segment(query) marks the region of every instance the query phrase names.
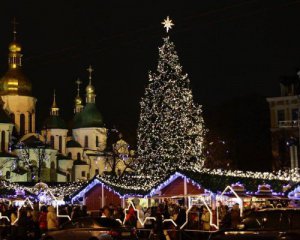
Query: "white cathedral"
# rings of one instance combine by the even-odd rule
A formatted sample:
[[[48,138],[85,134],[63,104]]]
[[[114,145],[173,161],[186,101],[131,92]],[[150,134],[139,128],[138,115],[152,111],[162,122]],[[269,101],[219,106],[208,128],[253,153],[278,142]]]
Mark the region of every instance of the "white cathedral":
[[[55,94],[54,92],[53,103],[50,111],[50,115],[46,120],[40,133],[37,133],[36,126],[36,106],[37,100],[32,94],[32,85],[22,71],[22,61],[21,46],[16,40],[16,31],[14,31],[14,41],[9,45],[8,64],[8,70],[0,80],[0,179],[4,179],[8,181],[15,182],[41,181],[46,182],[65,182],[90,179],[96,175],[106,172],[113,171],[117,174],[130,170],[130,161],[134,161],[128,144],[120,138],[114,145],[110,153],[106,152],[108,130],[104,125],[102,117],[96,106],[95,101],[96,96],[95,89],[92,84],[92,70],[91,66],[87,69],[89,73],[89,83],[86,87],[86,95],[85,106],[79,92],[79,86],[80,82],[78,81],[77,95],[74,102],[74,116],[71,129],[68,129],[66,124],[63,119],[59,117],[59,108],[56,103]],[[17,140],[14,136],[18,136]]]

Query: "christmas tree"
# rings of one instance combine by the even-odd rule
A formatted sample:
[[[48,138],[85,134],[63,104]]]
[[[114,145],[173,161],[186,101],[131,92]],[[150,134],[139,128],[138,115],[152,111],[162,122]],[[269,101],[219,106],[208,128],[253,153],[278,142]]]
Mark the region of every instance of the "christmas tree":
[[[194,103],[188,75],[183,73],[174,44],[167,35],[162,46],[159,49],[159,58],[157,71],[149,74],[149,83],[145,90],[145,94],[140,103],[141,107],[140,118],[138,128],[138,153],[141,165],[140,170],[145,173],[157,176],[172,172],[178,169],[186,169],[196,164],[203,166],[202,149],[203,138],[206,131],[203,122],[201,106]],[[167,18],[164,23],[167,31],[173,26],[172,22]]]

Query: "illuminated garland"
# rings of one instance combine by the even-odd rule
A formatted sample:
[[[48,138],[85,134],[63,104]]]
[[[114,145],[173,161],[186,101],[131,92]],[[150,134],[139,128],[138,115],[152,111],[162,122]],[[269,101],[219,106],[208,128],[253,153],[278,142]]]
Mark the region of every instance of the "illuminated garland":
[[[121,178],[111,175],[97,176],[97,183],[103,183],[108,190],[114,192],[120,196],[145,195],[151,196],[152,193],[172,182],[176,177],[187,177],[190,182],[199,188],[201,187],[215,193],[222,190],[227,186],[237,182],[243,184],[247,190],[255,192],[259,184],[268,184],[277,192],[282,192],[283,187],[289,183],[294,185],[300,182],[299,174],[295,171],[290,171],[266,172],[238,171],[214,169],[198,168],[195,169],[181,170],[163,177],[139,175],[135,174],[126,174]],[[67,198],[77,193],[88,186],[88,190],[93,186],[87,181],[76,181],[78,182],[62,183],[49,187],[54,196],[62,198]],[[24,186],[20,184],[1,181],[0,196],[16,194],[16,191],[23,191],[27,194],[37,195],[37,191],[34,187]]]

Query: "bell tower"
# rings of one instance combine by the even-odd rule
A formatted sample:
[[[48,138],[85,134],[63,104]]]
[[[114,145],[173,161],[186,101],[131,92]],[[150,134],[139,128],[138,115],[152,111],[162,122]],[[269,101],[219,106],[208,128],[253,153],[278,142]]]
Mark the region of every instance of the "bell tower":
[[[0,96],[3,102],[3,109],[8,112],[15,127],[19,135],[23,135],[28,133],[35,132],[35,115],[36,99],[32,95],[32,84],[26,77],[23,73],[22,68],[22,62],[21,45],[17,42],[16,33],[17,35],[16,26],[16,22],[14,19],[13,24],[13,40],[9,46],[8,63],[8,70],[0,80]]]

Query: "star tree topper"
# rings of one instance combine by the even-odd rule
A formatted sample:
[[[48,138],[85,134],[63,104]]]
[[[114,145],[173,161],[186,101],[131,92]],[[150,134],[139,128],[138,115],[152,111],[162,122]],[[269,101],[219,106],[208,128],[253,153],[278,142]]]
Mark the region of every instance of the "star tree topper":
[[[173,28],[171,27],[175,25],[174,24],[171,19],[170,20],[168,15],[166,19],[163,19],[165,20],[161,23],[165,26],[163,27],[166,28],[166,29],[167,34],[169,30]]]

